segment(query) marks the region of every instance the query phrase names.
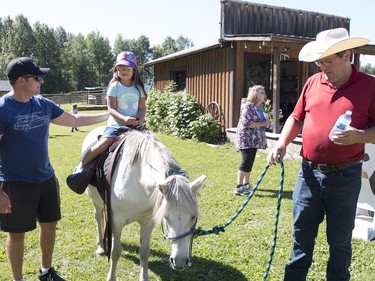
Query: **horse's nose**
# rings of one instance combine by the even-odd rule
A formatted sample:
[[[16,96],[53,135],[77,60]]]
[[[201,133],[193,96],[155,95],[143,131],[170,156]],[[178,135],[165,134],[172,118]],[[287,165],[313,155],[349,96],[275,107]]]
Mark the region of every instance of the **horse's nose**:
[[[177,258],[170,257],[169,262],[170,262],[170,266],[175,270],[180,271],[184,270],[186,267],[191,265],[190,260],[189,258],[175,259]]]

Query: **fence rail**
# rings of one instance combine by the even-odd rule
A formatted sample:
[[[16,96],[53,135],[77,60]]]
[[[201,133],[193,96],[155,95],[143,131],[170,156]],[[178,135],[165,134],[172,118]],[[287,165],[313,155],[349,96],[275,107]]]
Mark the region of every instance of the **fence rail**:
[[[73,104],[75,103],[79,105],[106,105],[106,93],[100,90],[95,90],[97,91],[80,91],[61,94],[50,94],[42,95],[45,97],[53,101],[57,104],[59,105],[66,104]]]

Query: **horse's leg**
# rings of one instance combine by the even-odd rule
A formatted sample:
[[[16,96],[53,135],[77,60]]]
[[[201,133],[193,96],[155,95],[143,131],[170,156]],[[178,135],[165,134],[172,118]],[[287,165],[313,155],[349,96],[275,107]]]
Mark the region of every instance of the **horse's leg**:
[[[97,236],[97,246],[96,255],[97,257],[103,255],[105,255],[104,243],[103,236],[103,230],[104,225],[103,224],[104,220],[103,218],[104,212],[104,208],[101,207],[94,203],[94,207],[95,207],[94,211],[94,215],[97,223],[97,232],[98,230]]]
[[[96,256],[104,255],[107,252],[105,252],[103,236],[105,226],[103,217],[104,213],[104,204],[98,191],[96,187],[93,187],[89,185],[89,186],[86,190],[86,192],[89,196],[91,199],[94,206],[94,216],[96,220],[97,226],[97,245]]]
[[[97,221],[98,231],[97,244],[97,248],[96,253],[97,257],[100,256],[106,255],[105,246],[104,244],[105,240],[104,233],[106,225],[104,217],[106,212],[105,209],[101,208],[102,209],[97,209],[95,213],[95,217]]]
[[[114,217],[112,224],[112,247],[110,259],[110,269],[108,273],[107,280],[110,281],[115,281],[116,279],[116,270],[117,264],[121,254],[121,234],[123,226],[124,225],[118,225],[118,222],[116,225],[115,219]]]
[[[140,258],[140,276],[139,280],[142,281],[148,281],[148,260],[150,252],[150,243],[152,231],[154,227],[154,222],[151,221],[146,224],[142,224],[141,226],[140,241],[140,248],[139,252]]]

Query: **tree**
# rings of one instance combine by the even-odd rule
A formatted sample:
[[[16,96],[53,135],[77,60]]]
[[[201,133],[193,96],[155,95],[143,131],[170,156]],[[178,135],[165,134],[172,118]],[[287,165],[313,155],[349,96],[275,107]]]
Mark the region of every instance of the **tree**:
[[[133,47],[133,51],[137,58],[137,62],[139,66],[143,65],[145,63],[150,59],[152,52],[152,51],[150,47],[150,42],[148,38],[146,36],[142,35],[141,34],[134,42]]]
[[[181,35],[176,39],[176,44],[178,52],[179,51],[190,48],[194,46],[194,43],[188,38]]]
[[[8,47],[14,52],[15,56],[32,56],[34,51],[35,38],[31,27],[26,17],[22,15],[17,15],[12,25],[13,31],[10,35],[8,32],[7,37],[10,39]]]
[[[149,61],[152,56],[152,50],[150,47],[150,42],[149,40],[146,36],[142,35],[140,36],[139,36],[137,40],[135,40],[133,47],[133,51],[137,58],[137,61],[138,67],[140,71],[142,79],[145,83],[149,83],[153,76],[153,74],[146,70],[143,66],[143,64]]]
[[[163,49],[160,44],[156,44],[158,45],[154,45],[152,49],[153,51],[152,55],[153,59],[157,59],[163,56],[164,52]]]
[[[361,71],[369,74],[375,75],[375,66],[373,66],[369,63],[365,65],[366,66],[360,67],[360,69]]]
[[[110,45],[108,38],[102,37],[98,31],[88,34],[86,39],[87,55],[87,65],[91,71],[91,76],[89,81],[87,81],[87,86],[103,86],[107,85],[112,76],[111,70],[114,60]]]
[[[1,26],[0,43],[1,47],[0,60],[0,65],[1,69],[5,69],[7,64],[12,60],[17,57],[24,56],[32,56],[33,52],[33,45],[35,41],[32,29],[27,19],[22,15],[17,15],[14,21],[9,17],[5,18]],[[2,79],[6,79],[5,73],[1,72],[0,76]]]
[[[165,56],[174,53],[178,51],[178,46],[177,48],[176,42],[172,37],[168,36],[166,38],[161,45],[161,46],[163,50],[163,56]]]
[[[87,65],[87,59],[88,59],[85,39],[83,35],[79,33],[77,36],[70,34],[68,35],[68,39],[63,50],[61,54],[62,66],[62,76],[64,80],[68,82],[68,91],[73,91],[82,90],[87,85],[87,81],[90,81],[90,70]]]
[[[114,44],[113,51],[116,57],[120,52],[121,52],[125,50],[133,50],[134,40],[127,39],[123,38],[121,34],[118,34],[118,35],[115,40]]]
[[[160,44],[158,44],[153,46],[152,51],[152,58],[155,59],[172,54],[176,52],[184,50],[194,46],[194,43],[188,38],[181,35],[175,40],[169,36],[167,36],[160,46]]]
[[[153,76],[152,69],[146,69],[142,66],[151,59],[155,59],[194,46],[191,40],[180,35],[176,40],[168,36],[161,45],[157,45],[152,48],[148,37],[141,35],[136,39],[125,39],[120,33],[116,39],[112,50],[108,38],[102,37],[98,31],[92,31],[86,37],[81,34],[75,35],[66,33],[63,27],[50,28],[45,24],[38,22],[31,27],[26,17],[19,15],[13,20],[9,16],[4,19],[0,18],[0,69],[5,69],[7,64],[16,57],[25,56],[30,56],[41,66],[51,68],[43,87],[43,93],[48,94],[82,90],[87,86],[106,86],[112,76],[114,62],[118,53],[125,50],[132,51],[136,56],[139,69],[144,82],[149,82]],[[0,72],[0,79],[7,79],[5,72]]]
[[[33,27],[35,39],[33,57],[38,64],[38,65],[51,68],[51,70],[46,77],[45,82],[43,86],[43,92],[50,93],[58,93],[62,91],[63,85],[61,85],[61,50],[61,44],[57,40],[54,30],[48,27],[47,25],[36,22]]]

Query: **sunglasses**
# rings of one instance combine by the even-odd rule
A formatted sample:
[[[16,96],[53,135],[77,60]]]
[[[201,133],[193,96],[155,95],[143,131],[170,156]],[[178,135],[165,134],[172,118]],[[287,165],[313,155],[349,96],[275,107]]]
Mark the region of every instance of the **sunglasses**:
[[[332,65],[333,61],[336,57],[338,57],[336,54],[335,57],[331,58],[331,60],[321,61],[315,61],[315,64],[319,67],[325,66],[326,67],[330,67]]]
[[[21,76],[26,79],[31,78],[32,78],[37,82],[41,82],[43,80],[42,76],[38,75],[23,75],[25,76]]]
[[[123,72],[123,71],[127,72],[131,72],[133,69],[133,67],[125,66],[118,66],[117,69],[118,71]]]

